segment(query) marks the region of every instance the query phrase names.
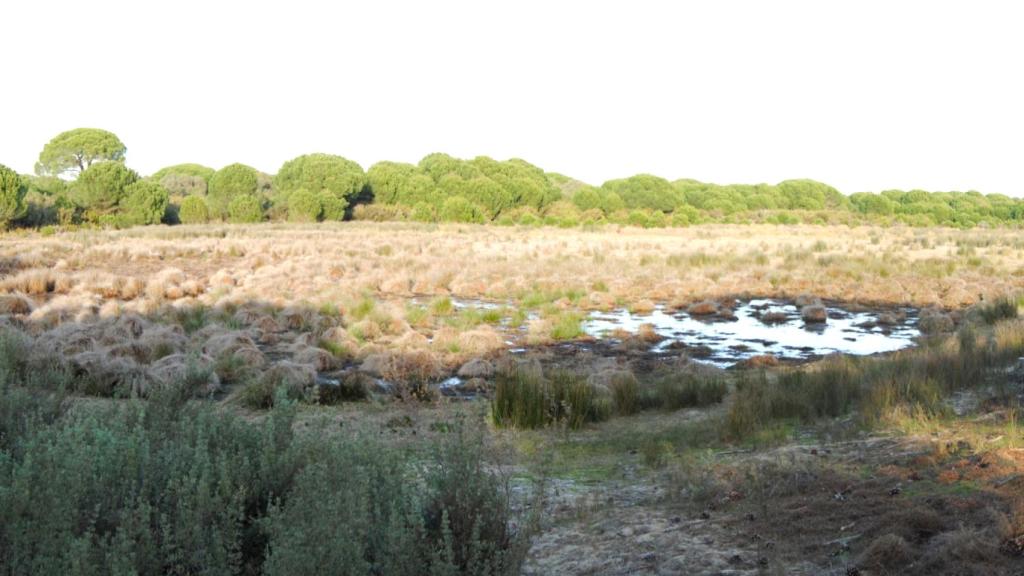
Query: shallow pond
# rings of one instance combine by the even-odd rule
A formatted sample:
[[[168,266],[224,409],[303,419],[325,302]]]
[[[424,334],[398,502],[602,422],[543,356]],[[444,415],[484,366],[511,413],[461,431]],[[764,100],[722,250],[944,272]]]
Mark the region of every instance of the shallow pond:
[[[645,324],[649,324],[662,340],[651,346],[654,353],[681,349],[703,361],[722,367],[728,367],[753,356],[771,355],[784,360],[805,360],[833,353],[864,355],[893,351],[913,346],[918,335],[916,309],[906,308],[877,312],[852,312],[835,305],[826,304],[828,319],[826,323],[808,324],[801,319],[798,308],[793,304],[773,300],[758,299],[740,303],[734,309],[735,319],[692,316],[684,312],[669,313],[662,306],[647,314],[633,314],[626,310],[591,313],[583,323],[584,332],[594,337],[609,338],[619,331],[635,333]]]

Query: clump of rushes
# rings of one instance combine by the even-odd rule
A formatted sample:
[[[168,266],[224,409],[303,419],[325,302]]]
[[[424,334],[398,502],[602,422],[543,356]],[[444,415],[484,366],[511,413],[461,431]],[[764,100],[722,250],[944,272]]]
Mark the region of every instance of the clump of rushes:
[[[726,418],[726,433],[733,438],[743,438],[786,420],[811,421],[821,418],[842,416],[856,410],[862,423],[873,425],[903,414],[940,415],[948,409],[942,398],[955,391],[981,387],[1004,380],[1006,375],[996,374],[994,370],[1014,361],[1024,353],[1024,323],[1011,320],[998,322],[989,337],[981,338],[972,325],[966,324],[956,334],[920,347],[877,358],[839,358],[827,361],[814,368],[781,373],[776,377],[744,375],[737,384],[735,395]]]
[[[611,379],[609,384],[616,413],[620,415],[628,415],[636,413],[640,410],[640,401],[639,386],[636,377],[630,372],[616,373]]]
[[[496,426],[524,429],[532,429],[555,425],[561,425],[573,430],[579,429],[586,423],[606,420],[611,414],[612,400],[585,381],[581,376],[567,372],[557,372],[548,377],[536,371],[517,370],[509,374],[499,375],[492,405],[492,418]]]
[[[450,316],[454,311],[454,305],[450,297],[443,296],[431,301],[429,309],[431,314],[435,316]]]
[[[1007,297],[998,299],[985,305],[978,307],[979,314],[986,324],[994,324],[1001,320],[1016,318],[1018,315],[1018,301]]]
[[[420,328],[425,327],[429,325],[432,317],[426,307],[414,305],[407,305],[405,312],[405,319],[408,324],[413,327]]]
[[[728,391],[728,384],[724,378],[715,376],[703,376],[686,373],[674,373],[658,379],[652,388],[648,389],[641,399],[642,408],[658,408],[671,411],[693,407],[703,407],[721,402]]]
[[[376,308],[376,301],[369,296],[365,296],[348,309],[347,319],[350,321],[359,321],[364,319],[374,312]]]
[[[574,339],[583,335],[582,322],[582,316],[575,312],[562,312],[553,318],[551,328],[550,335],[552,339],[557,341]]]

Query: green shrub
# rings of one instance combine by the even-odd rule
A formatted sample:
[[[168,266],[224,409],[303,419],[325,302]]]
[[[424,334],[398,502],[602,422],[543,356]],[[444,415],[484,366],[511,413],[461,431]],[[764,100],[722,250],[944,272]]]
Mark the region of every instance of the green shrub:
[[[174,392],[110,406],[91,405],[65,413],[59,397],[30,389],[22,376],[0,378],[0,566],[8,574],[343,574],[494,574],[518,574],[528,540],[528,524],[511,510],[507,485],[488,462],[482,432],[458,421],[442,439],[415,448],[381,441],[369,434],[330,432],[327,428],[301,435],[295,432],[295,406],[279,395],[267,417],[252,421],[206,403],[194,404]],[[18,349],[0,334],[0,371],[7,371],[12,358],[5,348]]]
[[[472,203],[462,196],[453,196],[446,199],[441,206],[439,213],[440,220],[448,222],[475,223],[483,223],[487,219],[480,207]]]
[[[6,228],[9,224],[25,215],[27,208],[25,201],[26,189],[19,175],[8,167],[0,164],[0,231]]]
[[[321,208],[321,218],[325,221],[339,221],[344,220],[346,211],[348,204],[344,199],[328,191],[322,191],[316,196],[319,200]]]
[[[203,224],[209,222],[209,211],[205,200],[198,196],[189,196],[182,200],[178,213],[179,220],[184,224]]]
[[[582,322],[582,316],[577,313],[571,312],[561,312],[554,320],[550,334],[551,338],[555,340],[571,340],[579,337],[583,335]]]
[[[305,189],[300,189],[290,193],[288,197],[288,220],[294,222],[315,222],[319,220],[323,209],[319,197]]]
[[[127,188],[139,179],[138,174],[127,168],[121,162],[102,162],[91,166],[82,172],[76,181],[72,184],[71,195],[76,204],[87,212],[91,221],[98,221],[99,216],[110,214],[125,197]]]
[[[207,202],[211,217],[219,219],[227,219],[232,216],[230,206],[235,199],[245,196],[253,196],[257,193],[259,182],[258,174],[256,170],[248,166],[236,163],[227,166],[218,171],[210,178]]]
[[[340,203],[344,203],[343,210],[356,202],[367,187],[367,178],[361,166],[355,162],[339,156],[320,153],[314,153],[297,157],[284,163],[274,178],[274,188],[277,194],[289,199],[296,191],[307,190],[317,194],[325,192],[331,195]]]
[[[160,223],[166,214],[169,202],[167,191],[159,185],[145,180],[140,180],[128,186],[125,191],[125,196],[119,206],[125,221],[132,225],[150,225]]]
[[[411,220],[419,222],[433,222],[437,220],[437,216],[433,206],[425,202],[417,202],[413,207],[410,216]]]
[[[627,219],[627,223],[632,226],[643,227],[650,227],[651,223],[650,217],[646,212],[639,210],[633,210],[629,212]]]
[[[228,205],[228,209],[229,221],[233,223],[256,223],[263,220],[263,211],[261,202],[255,195],[249,194],[245,194],[234,198]]]

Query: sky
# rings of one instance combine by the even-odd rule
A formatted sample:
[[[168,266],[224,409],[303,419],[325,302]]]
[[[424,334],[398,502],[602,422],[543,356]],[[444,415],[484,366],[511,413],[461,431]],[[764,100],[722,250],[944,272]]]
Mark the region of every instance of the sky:
[[[127,164],[145,175],[170,164],[196,162],[216,168],[238,161],[273,174],[285,160],[310,152],[338,153],[367,167],[382,159],[413,162],[437,150],[461,157],[519,158],[593,184],[641,172],[720,183],[773,183],[789,178],[815,178],[848,193],[889,189],[976,190],[1024,197],[1024,35],[1019,32],[1023,7],[1009,1],[645,1],[487,1],[373,2],[180,0],[175,2],[35,0],[5,4],[0,37],[0,61],[5,79],[0,94],[0,163],[30,173],[43,145],[59,132],[76,127],[100,127],[116,133],[127,146]]]

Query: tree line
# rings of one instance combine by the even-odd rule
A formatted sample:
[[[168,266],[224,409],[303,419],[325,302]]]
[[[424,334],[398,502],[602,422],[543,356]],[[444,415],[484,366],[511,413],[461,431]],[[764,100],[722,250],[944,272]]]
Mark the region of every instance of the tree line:
[[[416,164],[382,161],[365,170],[357,163],[337,155],[314,153],[287,160],[273,176],[237,162],[217,170],[197,164],[174,164],[144,178],[125,164],[127,148],[115,134],[101,129],[81,128],[59,134],[43,147],[33,175],[19,174],[0,164],[0,228],[84,225],[123,227],[135,225],[220,222],[253,223],[267,220],[303,222],[336,221],[349,219],[571,226],[610,223],[648,227],[681,226],[706,222],[837,223],[875,222],[965,227],[1014,224],[1024,222],[1024,200],[998,194],[888,190],[878,193],[861,192],[846,196],[828,184],[806,179],[787,180],[776,184],[713,184],[686,179],[672,181],[644,173],[593,186],[517,159],[498,161],[483,155],[466,161],[441,153],[429,154]]]

